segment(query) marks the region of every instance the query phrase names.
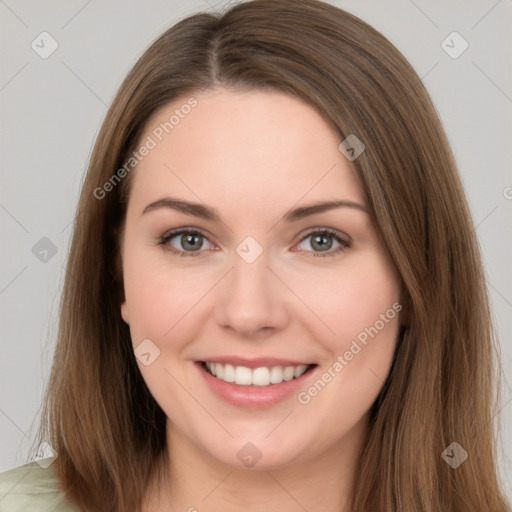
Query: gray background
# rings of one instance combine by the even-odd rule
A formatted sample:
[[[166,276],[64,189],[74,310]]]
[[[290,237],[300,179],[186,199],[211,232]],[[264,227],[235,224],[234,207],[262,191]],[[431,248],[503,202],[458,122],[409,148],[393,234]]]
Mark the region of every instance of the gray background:
[[[111,99],[123,78],[150,42],[175,21],[193,12],[223,8],[228,2],[167,0],[163,1],[77,0],[70,1],[0,0],[0,36],[2,40],[0,91],[2,113],[0,129],[1,187],[0,197],[1,247],[0,299],[1,303],[0,395],[0,471],[25,463],[30,442],[34,438],[43,388],[48,377],[57,329],[57,312],[76,201],[92,146]],[[512,252],[511,221],[512,198],[511,151],[511,63],[512,0],[436,0],[342,0],[329,2],[352,12],[382,32],[404,53],[422,78],[437,107],[455,154],[470,202],[485,261],[491,300],[500,338],[504,370],[502,405],[503,444],[501,461],[503,478],[510,495],[512,487],[512,389],[509,382],[512,368],[512,278],[510,270]],[[51,34],[60,46],[49,58],[43,60],[30,46],[43,30]],[[446,53],[440,43],[455,30],[470,44],[467,50],[455,60]],[[33,248],[44,236],[51,240],[58,252],[44,255]]]

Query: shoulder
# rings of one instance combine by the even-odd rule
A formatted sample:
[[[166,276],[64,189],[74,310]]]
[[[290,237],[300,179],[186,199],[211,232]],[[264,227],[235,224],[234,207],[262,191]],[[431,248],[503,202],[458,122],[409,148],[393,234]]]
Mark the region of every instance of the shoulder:
[[[44,463],[50,459],[34,461],[7,471],[0,474],[0,512],[77,512],[78,509],[65,499],[65,494],[59,487],[59,482],[54,465]]]

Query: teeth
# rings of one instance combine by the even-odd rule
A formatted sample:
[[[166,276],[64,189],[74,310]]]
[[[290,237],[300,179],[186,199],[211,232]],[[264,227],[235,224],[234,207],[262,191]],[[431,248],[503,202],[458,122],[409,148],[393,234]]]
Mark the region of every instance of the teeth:
[[[265,367],[260,367],[262,368],[257,368],[252,371],[252,378],[251,383],[258,386],[268,386],[270,383],[270,370]]]
[[[228,364],[227,363],[224,367],[223,380],[227,382],[234,382],[235,380],[235,369],[232,365]]]
[[[241,366],[234,366],[230,364],[212,363],[206,362],[205,365],[210,374],[226,382],[247,386],[251,385],[260,386],[267,386],[273,384],[277,384],[297,378],[301,376],[308,369],[309,365],[289,366],[283,367],[279,366],[271,367],[261,367],[253,369]]]

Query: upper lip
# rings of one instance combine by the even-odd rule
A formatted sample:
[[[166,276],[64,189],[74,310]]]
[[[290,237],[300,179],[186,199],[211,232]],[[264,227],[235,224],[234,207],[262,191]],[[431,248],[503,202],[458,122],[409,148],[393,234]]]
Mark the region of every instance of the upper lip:
[[[230,364],[234,366],[241,366],[249,368],[269,367],[270,368],[276,366],[293,366],[310,365],[315,363],[308,363],[308,362],[277,358],[269,357],[265,357],[250,359],[234,356],[219,356],[217,357],[205,358],[200,361],[205,362],[225,364]]]

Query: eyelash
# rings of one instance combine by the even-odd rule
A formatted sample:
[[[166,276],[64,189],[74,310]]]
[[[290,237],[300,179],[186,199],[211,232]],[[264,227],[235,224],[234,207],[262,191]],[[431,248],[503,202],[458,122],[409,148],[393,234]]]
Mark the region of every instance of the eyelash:
[[[206,235],[199,229],[181,229],[168,232],[159,238],[157,245],[162,246],[172,253],[184,257],[190,257],[201,256],[204,251],[181,251],[176,249],[167,243],[172,239],[179,235],[188,234],[198,234],[211,243]],[[341,237],[337,231],[327,228],[323,228],[310,231],[298,243],[300,244],[309,237],[316,234],[321,235],[327,235],[332,237],[341,245],[333,251],[323,253],[319,251],[305,251],[308,252],[313,252],[313,257],[323,257],[334,256],[342,252],[351,247],[351,243],[347,240]]]

